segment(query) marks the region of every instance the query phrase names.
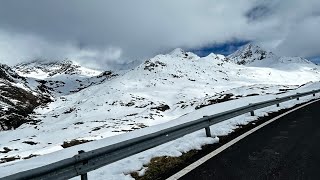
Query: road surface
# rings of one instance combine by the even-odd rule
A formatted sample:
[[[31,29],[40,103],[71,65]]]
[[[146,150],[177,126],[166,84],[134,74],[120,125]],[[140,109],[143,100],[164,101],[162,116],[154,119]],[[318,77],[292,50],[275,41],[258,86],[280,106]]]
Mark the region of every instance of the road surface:
[[[184,180],[196,180],[229,179],[233,180],[246,179],[299,179],[320,179],[320,101],[319,101],[291,113],[266,126],[245,138],[214,157],[179,179]]]

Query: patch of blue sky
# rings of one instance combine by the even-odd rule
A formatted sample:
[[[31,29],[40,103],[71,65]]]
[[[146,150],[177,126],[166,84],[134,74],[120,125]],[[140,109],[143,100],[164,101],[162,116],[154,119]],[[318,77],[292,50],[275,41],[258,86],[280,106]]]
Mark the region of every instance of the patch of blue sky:
[[[213,44],[201,47],[199,48],[191,49],[187,50],[190,51],[196,54],[201,57],[203,57],[208,55],[211,53],[227,55],[231,54],[237,50],[242,46],[246,45],[247,44],[251,42],[249,41],[231,41],[233,42],[229,42],[220,44]]]

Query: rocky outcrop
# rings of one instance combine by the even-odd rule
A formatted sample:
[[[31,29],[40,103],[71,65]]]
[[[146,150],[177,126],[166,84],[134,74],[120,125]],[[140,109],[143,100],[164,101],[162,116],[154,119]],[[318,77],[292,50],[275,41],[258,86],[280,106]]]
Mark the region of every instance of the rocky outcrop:
[[[33,120],[29,119],[29,114],[32,113],[35,108],[40,105],[46,103],[50,101],[50,97],[47,95],[41,94],[32,90],[26,85],[25,79],[17,74],[8,66],[1,64],[0,67],[0,130],[5,130],[14,129],[18,127],[22,124]]]

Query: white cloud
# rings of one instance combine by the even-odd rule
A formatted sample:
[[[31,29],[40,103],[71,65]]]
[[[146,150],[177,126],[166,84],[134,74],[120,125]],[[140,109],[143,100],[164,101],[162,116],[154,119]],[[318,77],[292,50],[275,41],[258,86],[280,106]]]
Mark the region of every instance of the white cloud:
[[[122,49],[114,47],[109,47],[101,50],[93,49],[84,49],[71,51],[67,56],[68,58],[76,61],[87,66],[87,67],[102,68],[100,67],[107,68],[114,68],[112,64],[124,63],[122,59],[121,61]]]
[[[57,42],[51,42],[33,35],[28,35],[9,33],[0,30],[0,62],[5,64],[14,65],[20,62],[31,61],[31,60],[40,59],[50,61],[54,61],[68,59],[76,60],[77,62],[88,65],[92,67],[98,67],[102,65],[106,66],[110,66],[109,62],[115,61],[120,59],[122,52],[121,48],[113,47],[97,48],[93,49],[85,48],[80,48],[73,43],[69,42],[65,42],[61,43]]]
[[[318,47],[320,46],[320,37],[319,33],[320,25],[320,16],[312,16],[307,18],[300,22],[294,23],[296,24],[291,24],[290,29],[282,40],[277,47],[277,51],[282,54],[287,55],[302,56],[309,57],[316,56],[320,56],[320,51]]]

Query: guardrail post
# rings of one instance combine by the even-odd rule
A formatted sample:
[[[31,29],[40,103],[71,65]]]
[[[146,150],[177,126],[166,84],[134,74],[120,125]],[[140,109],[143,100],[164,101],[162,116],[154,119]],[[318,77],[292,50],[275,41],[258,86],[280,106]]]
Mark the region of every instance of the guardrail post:
[[[253,116],[255,115],[253,110],[252,112],[251,110],[250,115]],[[249,106],[253,105],[251,104],[253,103],[249,103]]]
[[[88,180],[88,177],[86,172],[85,174],[81,174],[81,180]],[[86,152],[83,150],[81,150],[77,152],[80,154]]]
[[[277,103],[276,106],[279,107],[280,105],[280,103]],[[280,98],[275,98],[278,100]]]
[[[206,127],[205,130],[207,138],[208,137],[212,137],[210,127]]]
[[[313,93],[313,97],[315,97],[315,93]]]

